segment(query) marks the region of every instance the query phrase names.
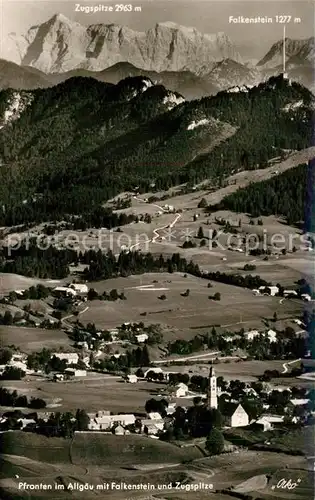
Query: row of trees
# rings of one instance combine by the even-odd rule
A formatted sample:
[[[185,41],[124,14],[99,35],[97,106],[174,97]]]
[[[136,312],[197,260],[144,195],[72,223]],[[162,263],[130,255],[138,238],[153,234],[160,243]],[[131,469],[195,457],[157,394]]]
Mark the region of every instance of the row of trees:
[[[42,409],[46,407],[46,403],[43,399],[31,397],[30,401],[25,395],[18,395],[17,390],[11,391],[5,388],[0,388],[0,406],[17,407],[26,407],[34,409]]]

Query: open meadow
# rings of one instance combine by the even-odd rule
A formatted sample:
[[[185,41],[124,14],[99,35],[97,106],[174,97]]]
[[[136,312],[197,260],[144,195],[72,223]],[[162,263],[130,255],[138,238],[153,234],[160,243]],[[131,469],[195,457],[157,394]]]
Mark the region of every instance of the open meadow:
[[[28,327],[1,325],[0,330],[1,346],[8,346],[13,345],[20,349],[22,352],[27,353],[41,351],[44,347],[51,350],[62,348],[71,351],[70,347],[71,343],[67,335],[63,330],[55,329],[48,329]]]
[[[209,281],[189,275],[185,276],[180,273],[152,273],[139,276],[131,276],[127,278],[119,278],[89,284],[100,293],[114,288],[125,293],[127,300],[114,302],[94,301],[86,303],[88,309],[79,316],[82,323],[94,322],[98,328],[113,328],[125,322],[142,321],[146,323],[159,323],[180,330],[184,329],[209,327],[216,325],[228,328],[238,325],[238,329],[242,328],[262,327],[262,321],[273,317],[275,311],[279,317],[294,317],[300,314],[304,307],[303,301],[284,301],[281,305],[278,297],[254,296],[250,290],[212,281],[212,288],[207,287]],[[222,296],[220,301],[212,301],[209,297],[218,292]],[[188,297],[181,296],[188,288],[190,292]],[[181,337],[181,332],[177,331],[176,338]],[[160,300],[161,295],[165,295],[165,300]]]
[[[20,393],[29,397],[40,397],[48,402],[48,410],[53,411],[74,411],[78,408],[82,408],[90,412],[104,410],[109,410],[113,412],[139,412],[144,413],[145,402],[156,394],[164,385],[144,381],[136,384],[129,384],[123,381],[121,377],[94,373],[89,373],[86,377],[64,382],[54,382],[35,375],[29,376],[25,379],[20,381],[5,381],[0,384],[12,390],[16,389]]]

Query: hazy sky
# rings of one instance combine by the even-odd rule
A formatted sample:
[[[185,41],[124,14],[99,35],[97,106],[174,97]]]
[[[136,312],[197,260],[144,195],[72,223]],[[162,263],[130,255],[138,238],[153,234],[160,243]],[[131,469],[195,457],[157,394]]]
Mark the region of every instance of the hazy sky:
[[[314,35],[315,24],[314,17],[314,2],[310,0],[296,0],[292,1],[282,0],[171,0],[144,0],[108,1],[90,0],[79,3],[83,6],[90,5],[114,5],[118,3],[132,4],[142,8],[142,12],[124,13],[120,12],[89,14],[75,12],[76,3],[71,0],[60,1],[56,0],[0,0],[0,13],[1,17],[0,26],[1,32],[0,41],[2,57],[5,57],[7,34],[11,32],[23,34],[32,26],[46,21],[56,13],[61,13],[71,19],[87,25],[97,23],[114,23],[126,25],[136,30],[145,31],[158,22],[165,21],[172,21],[187,26],[192,26],[205,33],[211,33],[222,31],[229,35],[239,49],[243,57],[261,58],[274,42],[281,38],[283,25],[274,23],[250,25],[238,24],[229,24],[229,16],[262,16],[289,15],[301,18],[301,23],[296,24],[292,21],[287,26],[287,36],[291,38],[306,38]]]

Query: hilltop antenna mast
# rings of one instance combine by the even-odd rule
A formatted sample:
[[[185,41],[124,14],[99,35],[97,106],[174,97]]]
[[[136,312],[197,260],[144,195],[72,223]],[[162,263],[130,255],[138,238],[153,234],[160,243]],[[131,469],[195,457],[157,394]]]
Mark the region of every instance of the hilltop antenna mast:
[[[286,51],[285,53],[286,47],[286,35],[285,24],[283,27],[283,78],[286,79],[288,78],[288,76],[286,72]]]

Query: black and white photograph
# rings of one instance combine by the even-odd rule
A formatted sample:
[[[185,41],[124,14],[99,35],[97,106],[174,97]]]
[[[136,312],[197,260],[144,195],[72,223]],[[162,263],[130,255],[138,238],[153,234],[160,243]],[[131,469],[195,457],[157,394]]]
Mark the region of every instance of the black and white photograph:
[[[0,500],[310,500],[314,498],[315,466],[315,5],[313,0],[140,0],[123,3],[108,0],[0,0]]]

